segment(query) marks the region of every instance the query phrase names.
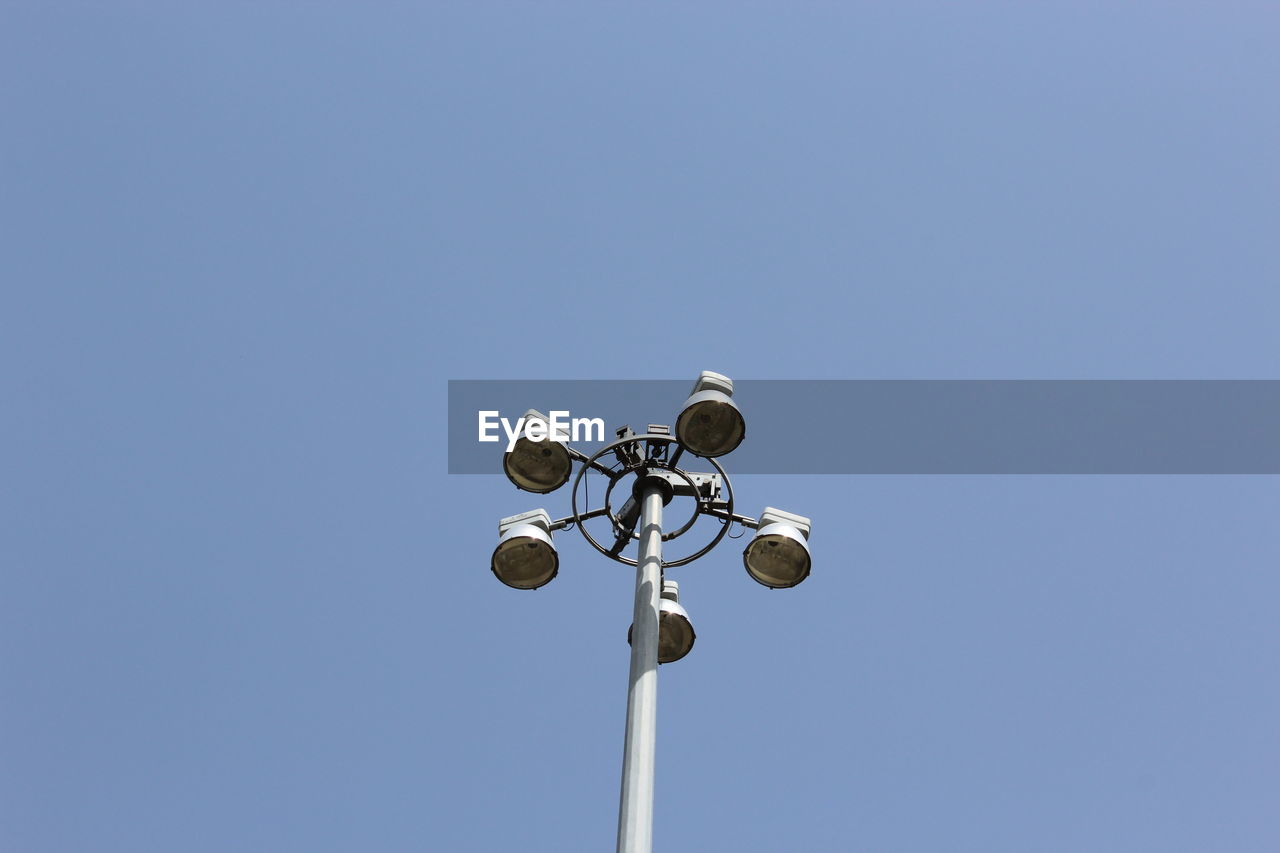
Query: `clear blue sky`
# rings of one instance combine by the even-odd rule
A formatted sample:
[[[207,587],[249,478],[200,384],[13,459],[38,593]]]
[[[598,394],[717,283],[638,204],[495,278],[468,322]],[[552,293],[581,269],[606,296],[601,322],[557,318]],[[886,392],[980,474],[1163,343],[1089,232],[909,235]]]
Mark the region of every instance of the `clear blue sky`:
[[[451,378],[685,378],[709,368],[742,378],[1280,378],[1280,119],[1276,8],[1264,3],[614,4],[91,4],[5,2],[0,15],[0,733],[0,849],[16,851],[599,851],[613,848],[625,697],[630,577],[563,536],[561,577],[535,594],[505,589],[487,571],[497,518],[531,506],[499,476],[445,475],[445,382]],[[661,851],[1274,851],[1280,848],[1279,483],[1275,477],[772,477],[738,480],[743,499],[813,515],[814,576],[792,592],[769,592],[747,578],[728,546],[680,576],[700,638],[692,656],[661,671],[656,844]],[[796,452],[822,453],[832,434],[815,427]]]

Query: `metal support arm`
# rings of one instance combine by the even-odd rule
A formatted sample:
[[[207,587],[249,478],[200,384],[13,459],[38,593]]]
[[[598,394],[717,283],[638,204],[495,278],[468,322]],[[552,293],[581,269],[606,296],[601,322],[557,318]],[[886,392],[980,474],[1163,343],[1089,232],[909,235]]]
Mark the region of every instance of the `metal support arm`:
[[[563,530],[575,521],[573,516],[568,516],[551,522],[550,526],[550,530],[554,531]],[[608,514],[608,509],[603,507],[581,513],[580,520],[586,520]]]
[[[572,458],[578,460],[588,467],[597,471],[611,478],[615,476],[617,472],[600,463],[586,454],[566,444],[565,446]]]
[[[699,508],[699,512],[725,521],[736,522],[749,529],[757,529],[759,524],[757,519],[740,514],[728,512],[720,502],[714,503],[704,503]]]

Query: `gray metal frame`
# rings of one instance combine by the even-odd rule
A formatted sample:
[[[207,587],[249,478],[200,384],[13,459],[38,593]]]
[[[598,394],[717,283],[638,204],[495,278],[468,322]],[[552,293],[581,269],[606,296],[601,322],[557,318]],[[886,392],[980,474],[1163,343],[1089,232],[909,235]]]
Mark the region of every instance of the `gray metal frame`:
[[[723,524],[712,540],[697,551],[683,558],[661,561],[662,568],[683,566],[705,555],[724,539],[733,521],[754,529],[757,520],[733,513],[734,500],[732,483],[722,465],[714,458],[706,459],[714,468],[728,496],[724,501],[702,496],[693,478],[708,474],[686,471],[674,465],[681,455],[678,440],[673,436],[654,433],[627,435],[604,446],[590,457],[580,454],[584,462],[573,481],[571,504],[573,515],[553,522],[552,529],[563,529],[573,523],[593,548],[611,559],[633,567],[638,565],[637,559],[628,557],[604,547],[581,522],[600,516],[608,516],[616,527],[627,527],[613,512],[609,499],[615,484],[633,473],[639,476],[652,472],[670,472],[690,484],[690,495],[697,501],[696,510],[685,525],[662,537],[664,541],[669,541],[688,531],[702,514],[720,519]],[[602,465],[597,461],[603,456],[627,445],[642,445],[647,448],[657,445],[677,445],[677,451],[668,459],[646,455],[637,462],[627,463],[617,470]],[[610,481],[602,507],[580,512],[578,498],[579,488],[588,469],[593,469],[606,474]],[[639,538],[633,529],[627,532],[628,539]]]

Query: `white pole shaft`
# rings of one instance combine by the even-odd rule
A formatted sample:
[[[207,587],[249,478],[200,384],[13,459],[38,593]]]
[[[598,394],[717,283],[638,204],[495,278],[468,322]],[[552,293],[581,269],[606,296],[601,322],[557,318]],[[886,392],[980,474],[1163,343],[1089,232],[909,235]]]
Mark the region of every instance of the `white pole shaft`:
[[[656,722],[659,618],[658,614],[661,586],[661,567],[663,496],[657,488],[647,486],[642,494],[636,590],[633,620],[629,687],[617,846],[618,853],[651,853],[652,848]]]

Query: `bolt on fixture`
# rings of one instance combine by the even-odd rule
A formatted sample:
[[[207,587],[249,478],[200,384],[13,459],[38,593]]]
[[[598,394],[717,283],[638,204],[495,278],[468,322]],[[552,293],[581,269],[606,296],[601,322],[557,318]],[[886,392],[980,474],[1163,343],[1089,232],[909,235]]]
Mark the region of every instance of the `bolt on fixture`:
[[[626,425],[617,431],[615,440],[589,456],[571,446],[566,435],[552,435],[548,417],[531,408],[524,416],[519,433],[503,457],[503,472],[518,489],[547,495],[573,480],[570,515],[554,521],[544,508],[500,520],[499,541],[491,556],[491,570],[502,583],[517,589],[537,589],[555,578],[560,564],[552,533],[574,525],[593,548],[613,560],[637,568],[633,619],[628,632],[631,658],[617,850],[621,853],[650,853],[652,842],[657,666],[685,658],[697,639],[687,611],[680,603],[679,584],[665,578],[665,570],[689,564],[715,548],[735,523],[756,531],[743,553],[743,564],[750,578],[773,589],[794,587],[809,576],[812,561],[809,542],[811,519],[767,506],[757,519],[735,513],[733,485],[717,458],[733,451],[745,438],[745,418],[733,399],[733,380],[706,370],[697,379],[675,422],[675,429],[655,424],[639,435]],[[676,559],[664,559],[663,544],[685,535],[703,515],[721,521],[716,533],[701,548]],[[597,508],[579,507],[579,491],[587,471],[595,471],[609,480]],[[693,498],[694,510],[679,527],[663,529],[663,509],[676,497]],[[584,523],[598,518],[610,521],[613,542],[600,542]],[[712,472],[694,472],[678,466],[685,452],[708,462]],[[625,553],[634,541],[638,545],[634,559]]]

